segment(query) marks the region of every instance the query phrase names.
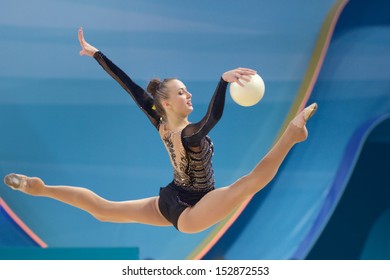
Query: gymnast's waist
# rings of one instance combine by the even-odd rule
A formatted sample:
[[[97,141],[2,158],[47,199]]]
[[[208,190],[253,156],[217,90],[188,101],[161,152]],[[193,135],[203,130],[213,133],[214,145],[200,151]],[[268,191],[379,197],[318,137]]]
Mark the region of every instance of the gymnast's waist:
[[[200,194],[204,194],[215,189],[214,184],[208,184],[204,186],[200,187],[183,185],[177,184],[174,180],[167,186],[177,191],[181,194],[186,194],[190,195],[195,194],[193,195]]]

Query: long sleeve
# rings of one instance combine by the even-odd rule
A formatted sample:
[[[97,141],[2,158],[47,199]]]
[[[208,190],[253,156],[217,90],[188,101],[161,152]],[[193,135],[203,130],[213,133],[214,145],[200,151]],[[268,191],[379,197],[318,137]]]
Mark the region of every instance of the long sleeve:
[[[160,118],[157,113],[153,108],[154,102],[152,97],[142,88],[138,85],[124,72],[105,56],[102,52],[98,51],[93,56],[97,61],[109,75],[113,78],[126,90],[136,103],[138,106],[146,115],[155,127],[158,129]]]
[[[199,146],[201,141],[211,130],[215,126],[222,116],[224,108],[226,92],[228,83],[221,78],[217,86],[208,108],[205,116],[198,123],[190,124],[183,130],[182,135],[182,140],[184,145],[192,147]]]

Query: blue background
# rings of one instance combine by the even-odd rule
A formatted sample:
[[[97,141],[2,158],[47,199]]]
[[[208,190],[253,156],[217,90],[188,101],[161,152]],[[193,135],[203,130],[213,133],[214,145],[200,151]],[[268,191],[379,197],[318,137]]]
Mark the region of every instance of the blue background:
[[[265,96],[258,105],[248,108],[240,107],[228,96],[223,118],[210,134],[216,146],[214,164],[217,188],[230,184],[251,170],[272,145],[293,104],[311,58],[323,22],[336,1],[220,1],[60,1],[39,0],[35,1],[2,2],[0,12],[0,129],[2,133],[0,149],[0,176],[13,172],[40,177],[48,184],[83,186],[110,200],[129,200],[158,195],[158,189],[172,180],[172,169],[164,147],[153,127],[124,91],[100,67],[93,59],[79,56],[78,27],[83,26],[87,41],[96,46],[144,88],[152,77],[179,77],[192,93],[195,110],[191,116],[191,121],[199,120],[203,116],[221,73],[240,66],[256,69],[266,83]],[[271,184],[256,196],[241,216],[205,258],[248,259],[284,259],[314,257],[309,251],[319,248],[328,223],[345,189],[354,188],[348,183],[366,141],[373,129],[386,120],[390,109],[390,18],[389,4],[382,0],[369,1],[355,0],[348,3],[339,20],[311,99],[319,104],[319,111],[309,124],[309,140],[294,148]],[[181,234],[172,227],[162,228],[133,224],[113,224],[98,222],[87,213],[50,199],[30,197],[2,186],[0,195],[20,218],[50,247],[138,247],[140,259],[184,259],[208,236],[212,229],[198,234]],[[367,234],[355,248],[355,258],[374,257],[369,248],[387,248],[390,240],[383,237],[377,244],[372,236],[389,229],[388,225],[374,227],[374,222],[389,219],[390,199],[385,200],[383,208],[365,226]],[[389,143],[389,127],[380,130],[380,142],[387,150]],[[4,222],[2,228],[3,236],[15,234],[12,223]],[[0,247],[18,246],[6,239],[0,236]],[[388,250],[374,250],[377,258],[388,256]],[[317,254],[317,258],[341,258],[336,256]],[[364,169],[368,177],[375,164]],[[376,204],[374,200],[366,203],[365,207]],[[19,246],[28,244],[22,237]],[[346,217],[341,223],[349,223]],[[329,232],[331,241],[335,235]]]

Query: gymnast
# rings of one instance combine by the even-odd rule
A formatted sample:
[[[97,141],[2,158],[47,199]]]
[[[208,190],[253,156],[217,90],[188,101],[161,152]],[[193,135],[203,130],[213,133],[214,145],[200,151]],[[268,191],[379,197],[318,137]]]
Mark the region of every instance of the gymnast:
[[[139,223],[157,226],[173,226],[182,233],[194,233],[202,231],[219,222],[244,201],[262,189],[273,179],[284,159],[295,144],[306,140],[308,133],[305,124],[318,108],[316,102],[305,108],[292,119],[277,142],[249,173],[228,186],[215,188],[212,161],[214,146],[208,134],[221,118],[224,107],[226,91],[228,83],[236,82],[242,86],[240,80],[248,80],[250,75],[254,75],[256,71],[246,68],[239,68],[223,73],[212,97],[206,114],[199,122],[193,123],[189,122],[188,117],[193,110],[190,93],[183,82],[175,78],[163,79],[152,79],[147,86],[147,92],[139,86],[100,51],[85,40],[82,28],[77,32],[81,48],[80,55],[92,56],[112,78],[116,80],[133,99],[157,130],[168,152],[173,168],[173,180],[166,186],[160,189],[158,196],[128,201],[109,201],[99,196],[90,190],[82,187],[46,185],[40,178],[11,173],[5,177],[4,181],[9,187],[34,196],[50,197],[88,212],[99,221],[123,223]]]

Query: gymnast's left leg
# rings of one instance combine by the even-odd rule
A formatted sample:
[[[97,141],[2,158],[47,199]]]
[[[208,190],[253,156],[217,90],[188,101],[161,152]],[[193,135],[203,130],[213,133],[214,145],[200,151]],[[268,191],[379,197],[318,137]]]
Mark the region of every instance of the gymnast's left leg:
[[[249,174],[241,178],[231,185],[223,188],[219,188],[208,193],[196,204],[192,207],[186,208],[180,216],[178,222],[178,227],[180,231],[188,233],[195,233],[204,230],[218,222],[224,218],[238,206],[247,199],[259,191],[269,183],[276,174],[285,157],[295,144],[304,141],[307,137],[306,121],[313,115],[317,108],[315,103],[306,108],[292,120],[283,134],[277,142],[262,160],[256,166]]]
[[[171,224],[161,215],[158,205],[159,197],[152,197],[143,199],[124,201],[110,201],[105,199],[88,189],[80,187],[68,186],[47,186],[40,178],[34,177],[29,177],[17,174],[9,174],[4,179],[5,183],[12,188],[33,196],[41,196],[54,199],[83,210],[87,212],[97,219],[106,222],[129,223],[133,222],[159,226],[170,226]]]

